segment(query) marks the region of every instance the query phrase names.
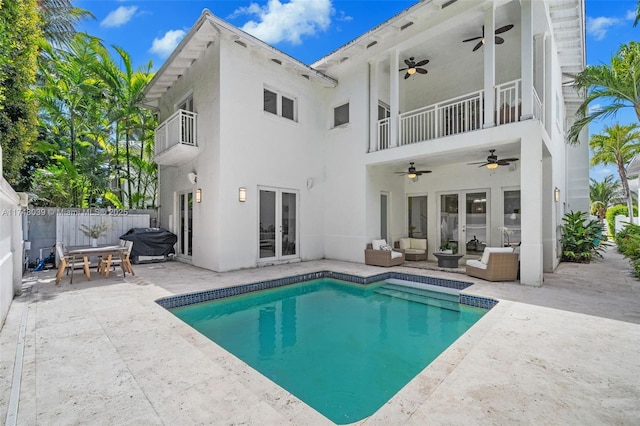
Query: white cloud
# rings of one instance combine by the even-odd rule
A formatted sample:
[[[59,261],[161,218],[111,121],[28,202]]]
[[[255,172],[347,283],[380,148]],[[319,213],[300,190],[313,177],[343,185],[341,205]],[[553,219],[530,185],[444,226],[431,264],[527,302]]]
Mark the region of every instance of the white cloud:
[[[595,38],[595,40],[603,40],[605,37],[607,32],[611,27],[621,23],[620,19],[613,17],[599,17],[595,18],[587,17],[587,33]]]
[[[602,110],[602,105],[597,103],[595,104],[589,105],[589,114],[591,114],[598,111]]]
[[[237,9],[231,16],[235,17],[242,15],[253,15],[258,19],[249,21],[241,28],[246,32],[268,43],[274,44],[283,41],[287,41],[294,45],[301,44],[303,36],[311,36],[327,29],[331,23],[331,16],[334,11],[331,0],[291,0],[285,4],[278,0],[269,0],[265,6],[261,6],[256,3],[252,3],[247,7]]]
[[[604,169],[596,170],[596,173],[606,175],[608,175],[612,173],[611,169],[606,168],[602,168]]]
[[[112,11],[100,22],[100,26],[108,28],[115,27],[119,27],[129,22],[137,11],[139,7],[135,6],[121,6],[116,9]]]
[[[634,21],[636,17],[636,11],[634,10],[628,10],[625,16],[625,19],[630,21]]]
[[[186,34],[185,30],[168,30],[162,38],[158,39],[159,38],[154,38],[150,52],[157,54],[161,57],[164,58],[168,57],[175,48]]]

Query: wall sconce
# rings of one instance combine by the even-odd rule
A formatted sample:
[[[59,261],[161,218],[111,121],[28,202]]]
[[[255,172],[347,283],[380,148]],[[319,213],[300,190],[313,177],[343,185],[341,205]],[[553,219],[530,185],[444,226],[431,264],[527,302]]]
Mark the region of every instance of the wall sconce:
[[[239,188],[238,194],[239,202],[246,202],[246,188],[244,187],[239,187]]]
[[[554,198],[555,202],[559,202],[560,200],[560,189],[556,187],[555,186],[554,193]]]
[[[196,201],[197,203],[201,203],[202,199],[202,191],[199,187],[196,191]]]

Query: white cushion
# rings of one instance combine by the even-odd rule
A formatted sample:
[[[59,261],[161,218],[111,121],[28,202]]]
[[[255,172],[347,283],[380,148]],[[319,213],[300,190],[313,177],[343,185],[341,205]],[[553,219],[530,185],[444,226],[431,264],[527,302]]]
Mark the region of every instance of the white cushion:
[[[411,238],[400,238],[399,243],[399,248],[402,249],[409,249],[411,246]]]
[[[426,250],[427,248],[427,240],[425,239],[411,238],[411,248],[414,249]]]
[[[391,255],[392,259],[398,258],[402,257],[403,253],[395,251],[391,251]]]
[[[382,246],[387,245],[386,240],[384,239],[380,239],[378,240],[373,240],[372,243],[372,248],[375,250],[381,250],[382,248]]]
[[[487,264],[489,260],[490,253],[511,253],[513,252],[513,248],[509,247],[486,247],[483,252],[483,254],[481,260],[482,263]]]
[[[405,253],[408,254],[423,254],[427,251],[426,250],[411,248],[407,248],[409,249],[405,249]]]
[[[482,269],[487,269],[487,264],[483,263],[479,260],[475,259],[470,259],[466,261],[466,265]]]

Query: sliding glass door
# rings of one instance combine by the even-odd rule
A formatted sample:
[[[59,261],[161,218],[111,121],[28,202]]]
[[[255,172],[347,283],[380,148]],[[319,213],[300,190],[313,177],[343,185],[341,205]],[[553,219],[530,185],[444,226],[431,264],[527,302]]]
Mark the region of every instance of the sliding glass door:
[[[193,194],[190,190],[189,192],[178,193],[176,213],[177,225],[176,227],[178,239],[177,246],[177,255],[185,257],[191,257],[192,253],[193,221],[192,222],[193,212]]]

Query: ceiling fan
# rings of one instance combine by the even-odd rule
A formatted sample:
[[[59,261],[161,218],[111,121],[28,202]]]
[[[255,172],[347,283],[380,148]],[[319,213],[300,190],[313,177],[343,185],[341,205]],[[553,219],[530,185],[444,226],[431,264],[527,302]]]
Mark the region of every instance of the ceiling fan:
[[[513,23],[501,27],[495,30],[495,44],[503,44],[505,39],[496,35],[508,31],[514,27]],[[482,35],[464,40],[462,42],[467,42],[471,41],[480,40],[475,46],[472,51],[478,50],[485,42],[484,26],[482,26]]]
[[[432,172],[429,170],[417,170],[414,166],[414,162],[410,162],[410,166],[406,172],[395,172],[396,174],[405,175],[410,179],[413,179],[423,174],[430,173]]]
[[[477,167],[481,167],[485,166],[489,169],[495,169],[499,166],[504,166],[508,165],[512,162],[520,160],[518,158],[514,158],[498,159],[497,155],[495,155],[495,149],[491,149],[490,154],[487,158],[486,161],[482,161],[478,162],[468,163],[470,165],[474,165],[481,164]]]
[[[406,71],[404,79],[410,78],[409,77],[417,72],[421,74],[427,74],[428,70],[419,67],[423,66],[429,63],[429,60],[427,59],[422,60],[416,63],[413,56],[408,59],[403,60],[408,67],[399,69],[399,72]]]

